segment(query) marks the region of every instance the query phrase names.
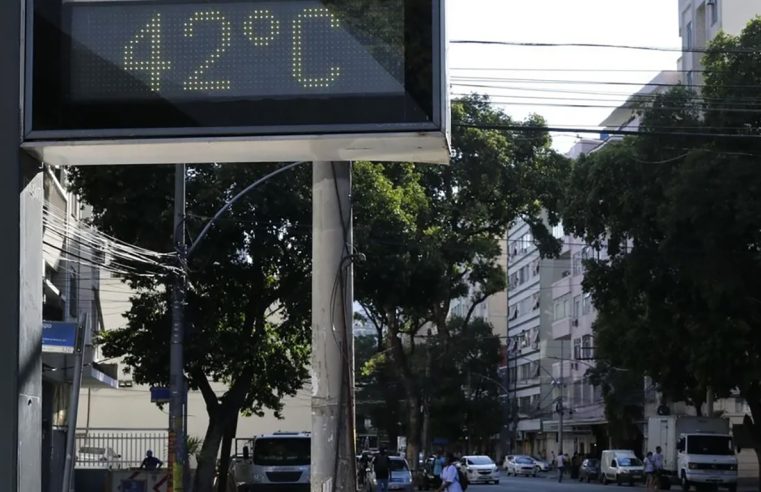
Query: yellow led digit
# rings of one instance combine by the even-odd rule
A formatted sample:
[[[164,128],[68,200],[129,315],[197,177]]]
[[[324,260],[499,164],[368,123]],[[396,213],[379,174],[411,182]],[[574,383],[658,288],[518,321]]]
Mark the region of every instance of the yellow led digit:
[[[255,10],[243,21],[243,28],[244,34],[256,47],[266,47],[280,35],[280,21],[275,18],[271,11],[267,10]],[[269,33],[265,34],[257,34],[255,26],[263,21],[269,22]]]
[[[328,19],[330,23],[330,28],[336,29],[340,27],[339,20],[326,8],[306,8],[293,22],[293,41],[292,64],[292,75],[304,88],[327,88],[338,79],[341,74],[341,68],[337,66],[330,67],[327,75],[320,77],[310,77],[305,74],[303,52],[303,22],[317,19]]]
[[[162,72],[171,69],[171,62],[162,59],[161,54],[162,39],[161,41],[161,14],[157,13],[143,28],[141,28],[138,32],[126,45],[123,52],[123,65],[126,71],[141,71],[148,72],[149,76],[149,87],[152,92],[159,92],[161,85],[161,76]],[[149,58],[146,60],[135,60],[135,49],[143,40],[149,44]]]
[[[199,22],[217,22],[220,27],[220,44],[198,68],[194,70],[190,76],[184,81],[183,86],[184,90],[189,91],[203,90],[204,91],[223,91],[231,89],[231,84],[229,80],[205,80],[201,77],[208,71],[212,65],[218,61],[231,44],[232,34],[231,24],[219,10],[209,10],[196,12],[185,22],[184,29],[184,33],[185,37],[194,37],[194,25]]]

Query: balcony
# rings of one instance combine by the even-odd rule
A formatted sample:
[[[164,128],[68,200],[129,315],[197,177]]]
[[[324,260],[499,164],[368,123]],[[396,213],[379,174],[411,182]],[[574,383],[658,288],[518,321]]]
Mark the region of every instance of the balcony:
[[[578,321],[571,318],[567,317],[560,320],[553,322],[552,327],[552,335],[554,340],[569,340],[571,337],[572,330],[574,326],[578,326]]]

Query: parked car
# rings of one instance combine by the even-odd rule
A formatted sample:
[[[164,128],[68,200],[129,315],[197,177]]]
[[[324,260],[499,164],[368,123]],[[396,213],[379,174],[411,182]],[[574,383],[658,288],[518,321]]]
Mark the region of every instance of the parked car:
[[[481,455],[470,455],[461,457],[460,465],[460,469],[466,473],[469,482],[473,484],[482,483],[488,483],[499,484],[500,478],[498,467],[490,457]]]
[[[509,462],[514,459],[514,455],[506,455],[503,460],[502,467],[503,470],[507,471]]]
[[[122,468],[121,455],[116,452],[111,448],[107,447],[102,447],[84,446],[79,448],[76,458],[75,468],[94,468],[117,469]]]
[[[633,486],[635,483],[642,482],[644,478],[644,465],[642,461],[638,459],[633,451],[629,450],[604,450],[602,454],[601,465],[601,483],[606,484],[609,482],[615,482],[619,484],[628,483]]]
[[[511,456],[512,459],[508,459],[506,470],[507,475],[522,476],[532,476],[536,477],[538,472],[536,463],[530,456],[522,455]]]
[[[535,457],[531,455],[531,459],[533,459],[536,465],[537,471],[540,472],[545,472],[549,471],[550,467],[548,462],[540,458]]]
[[[594,481],[598,481],[600,477],[600,459],[588,458],[583,460],[580,466],[579,473],[579,481],[587,481],[588,483]]]
[[[394,491],[413,492],[413,484],[412,475],[405,459],[398,456],[388,456],[390,472],[388,488],[389,491]],[[378,492],[377,480],[371,464],[367,475],[366,488],[366,492]]]

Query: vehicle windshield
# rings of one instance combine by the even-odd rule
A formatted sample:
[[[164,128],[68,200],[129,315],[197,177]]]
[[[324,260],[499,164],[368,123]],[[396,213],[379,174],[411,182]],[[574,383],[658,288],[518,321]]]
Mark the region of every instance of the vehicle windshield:
[[[408,470],[408,468],[407,464],[404,460],[398,459],[392,459],[390,460],[389,461],[389,467],[392,472],[395,471],[404,471]]]
[[[642,460],[641,462],[638,458],[630,457],[619,457],[618,462],[619,466],[626,467],[638,466],[642,466]]]
[[[309,465],[311,457],[310,448],[311,444],[309,438],[300,437],[302,438],[260,438],[255,440],[253,454],[253,460],[255,465],[270,466],[298,466]]]
[[[519,457],[515,459],[515,462],[521,464],[532,464],[534,463],[532,459],[527,457]]]
[[[599,466],[599,460],[595,459],[590,459],[586,460],[586,465],[591,467],[598,466]]]
[[[467,460],[469,465],[489,465],[493,464],[493,462],[489,457],[485,456],[472,456],[474,457],[469,457]]]
[[[733,452],[730,438],[726,436],[689,436],[687,440],[687,452],[690,454],[713,455],[730,455],[734,454]]]

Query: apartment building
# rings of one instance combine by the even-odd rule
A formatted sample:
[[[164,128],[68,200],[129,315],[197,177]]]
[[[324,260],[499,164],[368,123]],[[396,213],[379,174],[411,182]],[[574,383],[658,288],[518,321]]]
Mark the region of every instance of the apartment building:
[[[678,63],[678,67],[683,75],[682,81],[687,85],[699,85],[703,83],[702,71],[703,67],[702,62],[703,53],[701,52],[714,37],[721,31],[734,35],[739,34],[750,20],[761,13],[761,0],[679,0],[678,4],[679,12],[679,31],[682,42],[683,54]]]
[[[562,346],[556,343],[552,336],[553,307],[552,298],[552,286],[562,275],[558,259],[542,259],[528,224],[519,220],[509,231],[507,244],[508,250],[508,318],[507,323],[508,335],[506,353],[509,416],[508,429],[510,451],[542,456],[556,447],[556,435],[547,433],[543,427],[543,420],[552,419],[555,412],[555,390],[557,381],[552,372],[553,363],[563,357]]]

